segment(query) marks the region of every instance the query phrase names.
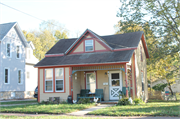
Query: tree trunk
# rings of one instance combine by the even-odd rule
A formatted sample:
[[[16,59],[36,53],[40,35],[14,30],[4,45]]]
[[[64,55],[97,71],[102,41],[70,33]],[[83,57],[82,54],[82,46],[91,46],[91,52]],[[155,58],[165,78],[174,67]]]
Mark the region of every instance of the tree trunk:
[[[173,92],[171,88],[171,87],[170,83],[168,87],[172,95],[173,95]]]

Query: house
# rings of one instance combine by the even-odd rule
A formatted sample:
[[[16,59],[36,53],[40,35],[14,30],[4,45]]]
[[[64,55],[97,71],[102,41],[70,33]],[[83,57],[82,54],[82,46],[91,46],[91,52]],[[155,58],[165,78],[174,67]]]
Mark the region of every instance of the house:
[[[33,51],[34,47],[32,43],[33,42],[27,42],[17,22],[14,22],[10,23],[0,24],[0,99],[27,98],[29,98],[33,96],[34,90],[36,88],[37,84],[37,77],[38,79],[37,68],[32,67],[39,61],[33,56]]]
[[[113,35],[105,36],[100,36],[88,29],[78,38],[66,39],[62,39],[59,41],[45,54],[45,58],[35,65],[38,69],[38,102],[45,101],[51,97],[60,97],[61,101],[65,101],[70,94],[73,99],[77,100],[77,94],[79,94],[81,89],[90,89],[90,92],[95,92],[95,89],[103,89],[104,99],[106,101],[119,99],[119,91],[123,91],[127,97],[130,96],[134,98],[137,97],[141,97],[146,101],[148,98],[146,64],[146,58],[150,58],[149,57],[148,51],[143,31],[141,31],[130,33]]]

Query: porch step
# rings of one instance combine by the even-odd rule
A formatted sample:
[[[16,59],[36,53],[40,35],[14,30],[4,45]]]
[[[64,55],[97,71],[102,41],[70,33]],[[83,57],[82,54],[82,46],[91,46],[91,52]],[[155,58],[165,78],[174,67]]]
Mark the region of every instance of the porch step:
[[[119,102],[117,101],[101,101],[101,104],[117,104]]]

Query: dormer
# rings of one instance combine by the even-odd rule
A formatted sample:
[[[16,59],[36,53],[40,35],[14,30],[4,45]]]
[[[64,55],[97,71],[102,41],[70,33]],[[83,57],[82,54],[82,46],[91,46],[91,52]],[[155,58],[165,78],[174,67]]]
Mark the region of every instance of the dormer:
[[[86,53],[99,52],[103,52],[112,51],[112,49],[106,42],[106,41],[99,36],[90,30],[88,29],[74,42],[66,52],[65,54],[67,55],[70,54],[77,54]]]

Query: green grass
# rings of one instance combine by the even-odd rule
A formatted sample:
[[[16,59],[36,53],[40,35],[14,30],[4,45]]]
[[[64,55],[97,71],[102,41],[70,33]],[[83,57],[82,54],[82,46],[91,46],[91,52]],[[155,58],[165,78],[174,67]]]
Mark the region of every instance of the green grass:
[[[108,118],[100,117],[82,117],[76,116],[78,117],[74,116],[63,116],[59,115],[55,116],[54,115],[42,116],[9,116],[5,115],[4,117],[4,115],[0,115],[0,119],[10,119],[8,118],[15,119],[109,119],[109,116]]]
[[[161,101],[157,101],[153,100],[146,104],[136,105],[118,106],[109,107],[102,109],[98,110],[88,113],[89,114],[95,115],[112,116],[180,116],[180,103],[179,101],[173,102]]]
[[[12,113],[27,113],[36,114],[34,113],[43,114],[63,114],[77,111],[88,108],[94,106],[94,104],[36,104],[34,105],[23,105],[15,106],[1,107],[1,112]]]
[[[34,101],[30,100],[32,101],[16,101],[4,102],[0,102],[0,105],[15,104],[19,104],[32,103],[37,103],[37,100],[32,100]]]

